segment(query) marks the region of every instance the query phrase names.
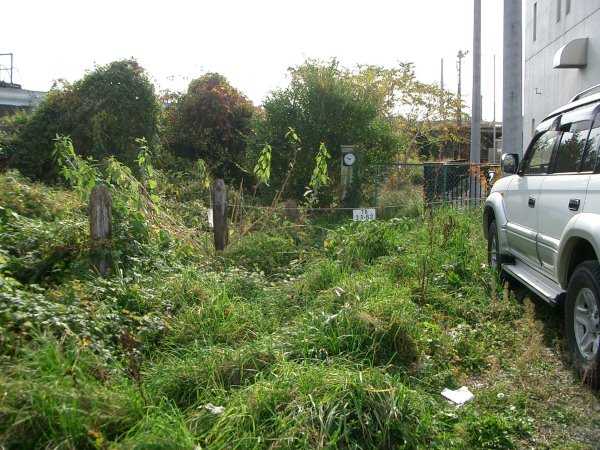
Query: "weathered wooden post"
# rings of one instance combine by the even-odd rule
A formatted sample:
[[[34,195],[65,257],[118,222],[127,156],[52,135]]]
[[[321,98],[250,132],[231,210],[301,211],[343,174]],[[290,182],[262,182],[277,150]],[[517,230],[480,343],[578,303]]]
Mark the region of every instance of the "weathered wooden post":
[[[284,216],[285,220],[289,221],[293,223],[298,223],[299,221],[300,215],[296,201],[292,199],[287,199],[285,202]]]
[[[214,236],[214,243],[216,251],[220,251],[224,250],[228,242],[227,202],[226,197],[226,186],[223,179],[215,179],[212,184],[211,191],[213,210]]]
[[[92,241],[93,254],[92,257],[92,265],[102,276],[106,273],[110,260],[106,247],[105,241],[110,238],[112,230],[112,204],[107,185],[96,185],[92,191],[90,198],[89,212],[90,216],[90,237]]]

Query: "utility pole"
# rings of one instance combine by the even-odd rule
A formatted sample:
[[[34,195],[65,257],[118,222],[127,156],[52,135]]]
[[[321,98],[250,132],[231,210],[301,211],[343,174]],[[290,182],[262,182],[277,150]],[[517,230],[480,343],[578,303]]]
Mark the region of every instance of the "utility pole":
[[[493,148],[494,162],[496,162],[496,141],[497,137],[496,132],[496,59],[494,53],[493,60]]]
[[[460,49],[457,55],[458,60],[457,64],[458,76],[458,100],[457,123],[460,128],[462,125],[462,96],[461,92],[462,74],[462,59],[468,54],[468,50],[463,53]]]
[[[502,131],[503,153],[514,153],[522,155],[523,149],[523,125],[522,102],[522,0],[504,0],[503,48],[503,100]]]
[[[442,57],[441,59],[441,71],[440,86],[441,90],[440,105],[440,109],[443,114],[444,108],[444,92],[443,94],[444,88],[444,61]]]
[[[481,163],[481,121],[482,111],[481,88],[481,0],[474,0],[474,19],[473,42],[473,74],[472,97],[471,137],[470,154],[470,162],[476,164]]]

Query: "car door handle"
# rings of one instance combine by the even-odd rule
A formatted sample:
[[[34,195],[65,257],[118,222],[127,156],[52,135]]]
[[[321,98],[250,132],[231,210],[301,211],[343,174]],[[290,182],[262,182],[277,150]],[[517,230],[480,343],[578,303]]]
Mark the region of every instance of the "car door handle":
[[[569,200],[568,208],[572,211],[578,211],[580,204],[580,199],[576,198],[573,198]]]
[[[536,201],[535,198],[531,197],[528,200],[528,205],[530,208],[534,208],[535,206]]]

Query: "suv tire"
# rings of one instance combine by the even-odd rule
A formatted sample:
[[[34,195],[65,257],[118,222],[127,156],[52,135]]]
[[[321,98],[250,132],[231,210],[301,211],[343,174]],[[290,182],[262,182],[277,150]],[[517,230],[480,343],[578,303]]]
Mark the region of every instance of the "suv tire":
[[[501,272],[502,268],[501,260],[502,261],[499,244],[497,226],[496,221],[492,220],[489,227],[488,232],[488,263],[489,267],[490,267],[498,272]]]
[[[570,279],[567,291],[567,297],[565,305],[565,328],[568,347],[575,370],[583,381],[594,387],[600,387],[600,353],[599,346],[600,320],[599,316],[600,304],[600,264],[596,261],[587,261],[578,265]]]

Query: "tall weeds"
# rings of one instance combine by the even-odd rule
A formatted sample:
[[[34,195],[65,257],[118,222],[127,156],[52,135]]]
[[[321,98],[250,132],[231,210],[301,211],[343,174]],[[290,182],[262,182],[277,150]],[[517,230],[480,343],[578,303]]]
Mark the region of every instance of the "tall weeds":
[[[249,233],[217,258],[184,250],[172,228],[156,229],[158,223],[148,219],[144,230],[136,230],[135,218],[120,225],[122,233],[117,236],[122,265],[102,279],[78,265],[85,261],[84,231],[59,234],[60,223],[86,223],[82,201],[64,191],[31,185],[13,173],[0,175],[0,385],[0,448],[516,448],[593,447],[598,429],[597,397],[575,382],[562,360],[566,354],[559,344],[561,331],[556,316],[535,300],[523,302],[488,269],[478,209],[432,209],[419,218],[399,218],[381,222],[295,227]],[[441,390],[466,385],[476,398],[459,408],[444,401]],[[80,250],[52,259],[56,247],[65,242]],[[28,281],[29,268],[44,266],[43,275]],[[57,206],[55,198],[69,199]]]

